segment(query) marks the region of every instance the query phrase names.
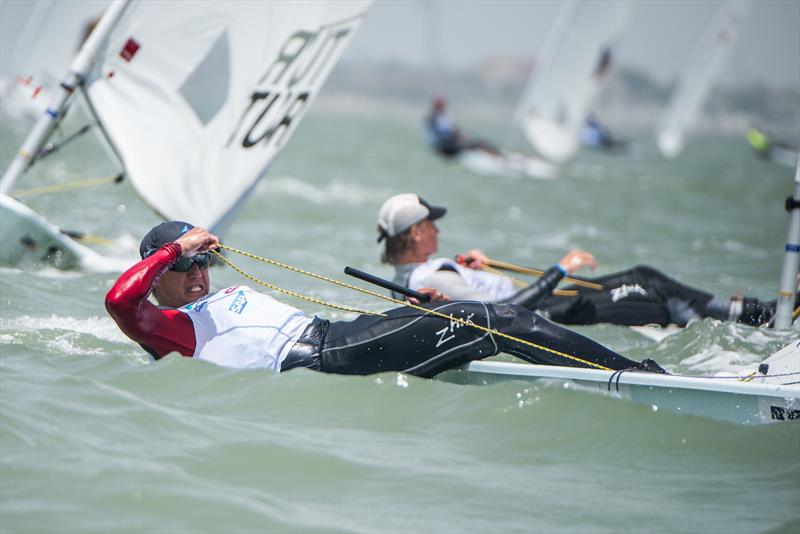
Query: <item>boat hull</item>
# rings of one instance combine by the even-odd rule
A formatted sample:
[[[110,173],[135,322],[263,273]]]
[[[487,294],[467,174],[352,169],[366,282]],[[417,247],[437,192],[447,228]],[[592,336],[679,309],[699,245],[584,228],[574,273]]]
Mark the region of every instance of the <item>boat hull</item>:
[[[548,180],[559,178],[559,168],[555,165],[541,159],[514,152],[507,152],[497,155],[481,150],[464,150],[458,157],[459,162],[465,167],[476,174],[528,178]]]
[[[583,390],[599,392],[649,406],[655,411],[664,410],[675,413],[700,416],[743,424],[759,424],[784,421],[800,422],[800,384],[770,384],[743,382],[735,378],[712,378],[655,374],[636,372],[619,372],[590,369],[522,364],[491,361],[476,361],[458,369],[439,374],[436,379],[462,384],[487,385],[510,380],[567,386],[572,385]]]
[[[79,244],[60,232],[57,228],[25,205],[4,194],[0,198],[0,262],[4,265],[16,265],[22,262],[29,262],[35,264],[46,264],[61,269],[71,269],[80,267],[83,258],[94,253],[89,249]]]

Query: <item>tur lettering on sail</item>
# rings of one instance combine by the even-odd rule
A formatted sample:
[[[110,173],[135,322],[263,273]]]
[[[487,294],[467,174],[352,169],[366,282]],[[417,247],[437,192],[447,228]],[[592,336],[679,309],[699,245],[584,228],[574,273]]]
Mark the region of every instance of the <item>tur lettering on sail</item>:
[[[228,141],[228,146],[236,142],[245,150],[261,144],[280,147],[290,133],[294,120],[302,114],[309,101],[318,78],[331,68],[334,60],[339,54],[339,49],[345,45],[347,36],[352,29],[352,21],[334,25],[324,26],[315,31],[300,30],[291,35],[283,45],[274,61],[268,67],[250,96],[249,102]]]

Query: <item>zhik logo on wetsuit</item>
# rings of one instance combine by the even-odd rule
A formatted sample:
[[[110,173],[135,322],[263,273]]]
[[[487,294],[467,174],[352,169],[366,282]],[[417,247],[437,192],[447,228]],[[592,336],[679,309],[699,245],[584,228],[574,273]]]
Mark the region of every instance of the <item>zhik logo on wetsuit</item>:
[[[444,328],[435,332],[439,337],[435,347],[437,348],[451,340],[456,336],[455,331],[456,330],[466,325],[455,320],[451,312],[450,317],[449,325],[444,327]],[[475,313],[471,313],[463,320],[470,324],[474,324],[471,320]]]
[[[235,313],[240,314],[242,313],[247,304],[247,300],[245,295],[243,291],[239,291],[233,301],[228,310]]]
[[[610,290],[612,297],[612,302],[616,302],[632,294],[639,294],[644,296],[648,295],[645,289],[638,284],[629,285],[624,283],[622,286]]]

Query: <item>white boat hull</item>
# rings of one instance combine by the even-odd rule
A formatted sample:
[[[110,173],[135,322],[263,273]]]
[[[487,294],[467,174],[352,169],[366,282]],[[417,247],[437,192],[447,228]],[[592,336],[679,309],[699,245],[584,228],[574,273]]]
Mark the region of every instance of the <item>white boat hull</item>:
[[[458,155],[458,161],[469,170],[478,174],[515,177],[523,177],[539,179],[555,179],[559,177],[559,167],[541,159],[519,153],[509,152],[497,155],[481,150],[466,150]]]
[[[797,164],[800,153],[794,150],[780,146],[773,146],[770,152],[770,159],[779,164],[789,168],[795,168]]]
[[[487,385],[508,380],[531,381],[563,385],[571,384],[583,389],[600,392],[650,406],[655,410],[665,410],[676,413],[693,415],[745,424],[757,424],[794,420],[800,422],[800,383],[790,384],[772,384],[743,382],[735,378],[712,378],[656,374],[636,372],[616,372],[591,369],[521,364],[490,361],[476,361],[456,370],[448,371],[439,375],[438,379],[461,384]]]
[[[85,258],[98,255],[93,251],[76,242],[65,235],[56,227],[25,205],[6,195],[0,193],[0,263],[7,265],[16,265],[25,261],[35,264],[48,264],[60,269],[73,269],[81,266]]]

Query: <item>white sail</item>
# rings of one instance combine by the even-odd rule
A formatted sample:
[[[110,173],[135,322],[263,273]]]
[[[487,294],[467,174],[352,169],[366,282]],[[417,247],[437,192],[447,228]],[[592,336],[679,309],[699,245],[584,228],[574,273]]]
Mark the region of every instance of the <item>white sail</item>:
[[[541,156],[556,163],[564,163],[573,156],[580,146],[580,135],[592,101],[607,76],[610,65],[613,40],[625,24],[631,3],[618,0],[598,2],[580,2],[573,0],[565,3],[538,56],[528,83],[519,105],[515,119],[529,143]]]
[[[672,92],[665,112],[660,119],[657,129],[657,142],[662,155],[669,158],[675,157],[682,151],[687,136],[693,127],[711,88],[726,62],[737,39],[745,16],[749,7],[749,2],[729,1],[721,6],[693,52],[680,75]]]
[[[331,2],[327,0],[257,2],[228,0],[224,2],[131,2],[99,56],[88,91],[89,99],[123,162],[130,181],[145,201],[165,218],[184,220],[219,231],[227,225],[240,204],[291,135],[366,12],[370,1]]]
[[[108,6],[108,0],[73,0],[69,1],[43,0],[31,0],[4,6],[4,15],[0,64],[2,68],[0,75],[0,92],[3,113],[14,118],[26,117],[34,118],[44,111],[52,95],[53,88],[57,87],[85,38],[86,32]]]

